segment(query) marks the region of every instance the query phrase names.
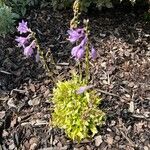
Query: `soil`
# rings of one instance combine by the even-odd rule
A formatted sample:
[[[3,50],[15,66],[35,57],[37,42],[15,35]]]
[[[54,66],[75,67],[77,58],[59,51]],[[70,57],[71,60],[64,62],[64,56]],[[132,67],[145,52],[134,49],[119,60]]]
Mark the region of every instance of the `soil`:
[[[7,150],[32,150],[36,149],[51,150],[55,149],[62,150],[150,150],[150,143],[149,139],[150,135],[150,50],[150,23],[143,20],[142,16],[138,16],[133,13],[125,13],[113,10],[108,10],[104,12],[89,12],[87,17],[90,19],[91,35],[92,42],[98,53],[98,57],[96,61],[91,63],[91,83],[96,85],[97,92],[101,95],[102,103],[99,107],[107,113],[107,122],[100,128],[98,133],[92,139],[85,139],[80,143],[74,142],[67,138],[63,130],[52,127],[50,121],[53,105],[51,100],[52,96],[52,90],[54,83],[48,75],[41,63],[36,63],[32,58],[28,59],[24,57],[20,48],[16,47],[15,34],[6,36],[0,39],[0,149]],[[67,31],[69,28],[69,24],[73,14],[71,10],[53,11],[49,5],[45,4],[38,9],[32,9],[26,18],[31,29],[35,31],[41,47],[47,51],[51,50],[58,67],[53,72],[56,80],[62,80],[70,78],[70,71],[74,66],[74,61],[71,57],[70,53],[72,46],[67,40]],[[52,67],[51,60],[49,59],[49,66]]]

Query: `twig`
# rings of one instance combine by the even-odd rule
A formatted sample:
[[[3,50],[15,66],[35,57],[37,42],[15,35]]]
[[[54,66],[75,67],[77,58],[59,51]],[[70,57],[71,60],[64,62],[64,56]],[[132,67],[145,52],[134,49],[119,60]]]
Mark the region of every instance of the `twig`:
[[[13,94],[13,92],[26,93],[26,91],[25,90],[13,89],[10,94]]]
[[[150,97],[147,97],[144,99],[149,100],[150,100]]]
[[[8,75],[11,75],[12,73],[6,71],[0,70],[0,72]]]
[[[96,90],[98,91],[105,94],[117,97],[119,97],[119,96],[113,93],[112,93],[99,89]]]
[[[148,121],[150,121],[149,117],[143,116],[145,115],[137,114],[133,114],[132,116],[136,118],[143,119],[144,119]]]
[[[66,62],[62,63],[57,63],[57,65],[66,66],[70,65],[68,64],[70,63],[64,63]]]
[[[129,143],[132,147],[136,147],[133,141],[127,137],[123,131],[120,131],[122,135]]]

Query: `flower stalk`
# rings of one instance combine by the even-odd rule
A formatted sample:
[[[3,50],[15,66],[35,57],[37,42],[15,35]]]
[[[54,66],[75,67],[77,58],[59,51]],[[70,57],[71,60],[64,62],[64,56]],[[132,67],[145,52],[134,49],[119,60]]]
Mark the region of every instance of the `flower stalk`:
[[[29,34],[26,36],[22,36],[18,37],[17,36],[15,40],[18,42],[18,46],[24,48],[24,54],[27,58],[30,57],[34,57],[36,60],[37,63],[40,59],[45,69],[46,70],[48,71],[48,75],[50,76],[53,81],[55,81],[53,77],[52,71],[51,70],[47,63],[46,59],[47,59],[44,53],[44,50],[41,49],[39,45],[38,41],[35,35],[36,35],[35,32],[34,32],[30,30],[32,29],[28,28],[27,24],[28,23],[23,20],[22,20],[21,24],[20,22],[18,27],[17,29],[19,33],[20,31],[20,34]],[[53,59],[53,57],[51,54],[51,59],[53,64],[55,65],[55,63]]]
[[[87,85],[90,77],[89,63],[89,37],[88,39],[89,35],[89,20],[84,20],[85,28],[85,33],[87,38],[86,51],[85,59],[86,67],[86,74],[85,72],[86,78],[85,76],[86,80],[86,83]]]
[[[46,70],[48,71],[50,77],[51,76],[52,77],[51,69],[49,67],[46,60],[44,55],[44,51],[42,50],[41,49],[38,43],[38,41],[36,37],[35,38],[35,34],[32,30],[31,33],[32,36],[35,40],[36,45],[37,49],[37,53],[39,54],[40,58],[40,59],[42,62]]]
[[[82,79],[82,65],[79,60],[78,64],[79,68],[79,80],[81,83]]]
[[[82,61],[84,57],[86,66],[85,72],[85,76],[86,84],[88,84],[90,77],[90,65],[89,63],[90,59],[90,54],[93,61],[94,60],[95,60],[97,56],[96,52],[94,48],[91,44],[89,40],[89,33],[90,35],[89,26],[89,21],[88,19],[83,21],[84,27],[85,28],[78,28],[79,21],[79,17],[81,13],[80,10],[80,0],[75,0],[73,7],[74,15],[74,16],[70,23],[70,30],[68,30],[68,34],[69,36],[68,40],[73,44],[75,44],[76,45],[72,48],[71,53],[72,57],[77,61],[79,68],[79,72],[81,80],[82,78],[82,65],[81,61]]]
[[[74,16],[70,23],[70,28],[72,29],[77,28],[79,23],[81,23],[79,21],[79,17],[81,13],[80,12],[80,0],[75,0],[74,4],[73,5]]]

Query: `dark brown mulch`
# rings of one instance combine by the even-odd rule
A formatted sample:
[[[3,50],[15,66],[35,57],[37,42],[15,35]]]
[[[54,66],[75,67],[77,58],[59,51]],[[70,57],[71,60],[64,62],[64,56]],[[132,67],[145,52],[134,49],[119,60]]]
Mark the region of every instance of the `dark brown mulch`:
[[[99,57],[95,63],[91,63],[91,73],[92,71],[91,82],[97,85],[96,88],[103,100],[100,106],[107,114],[107,119],[106,123],[93,138],[84,140],[79,144],[68,139],[62,130],[50,127],[49,123],[51,115],[50,110],[53,106],[51,100],[51,93],[54,83],[48,77],[41,64],[37,64],[32,59],[25,59],[21,50],[15,47],[14,36],[8,36],[4,39],[0,39],[0,149],[8,150],[17,149],[23,150],[44,149],[51,150],[51,149],[70,150],[135,150],[133,149],[146,150],[150,149],[150,144],[149,140],[150,134],[149,130],[150,126],[150,113],[149,109],[150,103],[150,24],[134,14],[125,14],[108,11],[90,15],[91,37],[94,44],[98,52]],[[44,6],[38,10],[32,10],[30,14],[27,18],[31,28],[36,32],[42,48],[47,50],[51,49],[58,64],[54,73],[56,78],[62,80],[69,77],[69,70],[73,67],[70,55],[71,46],[66,40],[67,37],[66,32],[69,27],[72,11],[67,11],[55,12],[48,6]]]

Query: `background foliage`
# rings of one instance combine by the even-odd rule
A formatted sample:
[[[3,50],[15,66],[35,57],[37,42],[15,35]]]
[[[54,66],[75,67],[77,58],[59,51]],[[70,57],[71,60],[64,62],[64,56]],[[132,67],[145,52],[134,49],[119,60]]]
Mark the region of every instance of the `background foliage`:
[[[21,18],[24,17],[27,12],[28,8],[32,9],[32,6],[38,5],[41,1],[39,0],[0,0],[0,34],[5,34],[13,30],[14,23],[16,18],[18,18],[19,15]],[[149,9],[149,0],[81,0],[81,10],[83,11],[87,11],[90,6],[93,6],[99,9],[103,8],[101,7],[105,7],[109,8],[114,6],[112,5],[116,5],[121,3],[121,5],[131,4],[134,5],[135,9],[141,9],[142,12],[146,6],[147,10]],[[65,8],[72,7],[72,2],[73,4],[74,0],[42,0],[42,4],[43,3],[46,2],[50,2],[54,9],[61,9]],[[146,14],[145,17],[147,19],[149,18],[149,14]]]
[[[38,4],[39,0],[10,0],[12,1],[8,0],[5,0],[5,4],[11,7],[12,7],[13,12],[17,13],[17,14],[21,16],[19,17],[22,17],[26,14],[27,10],[27,9],[29,6],[33,6]]]
[[[24,17],[27,11],[27,9],[29,6],[33,6],[38,4],[39,0],[10,0],[12,1],[8,0],[0,0],[0,35],[4,35],[8,33],[9,32],[13,32],[14,27],[16,19],[18,19]]]
[[[88,8],[92,3],[97,5],[95,6],[99,8],[100,8],[105,5],[107,7],[112,7],[112,5],[111,0],[81,0],[81,8],[83,11],[87,11]],[[58,8],[59,9],[66,8],[70,6],[74,1],[75,0],[52,0],[52,5],[54,9]]]
[[[4,3],[0,3],[0,35],[4,35],[3,36],[10,31],[13,32],[15,20],[19,17],[16,13],[13,13],[11,7],[6,6]]]
[[[88,8],[92,5],[93,5],[99,9],[101,9],[103,7],[111,8],[112,7],[115,5],[121,4],[124,5],[133,4],[131,5],[137,4],[142,6],[144,5],[148,5],[149,1],[147,0],[81,0],[81,10],[86,11],[87,11]],[[71,5],[74,1],[75,0],[47,0],[49,1],[53,2],[52,3],[53,8],[56,9],[56,8],[59,9],[70,7]]]

